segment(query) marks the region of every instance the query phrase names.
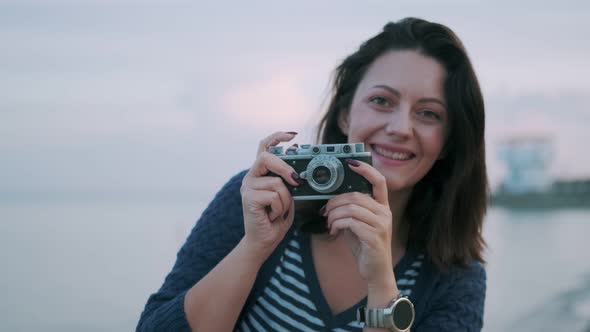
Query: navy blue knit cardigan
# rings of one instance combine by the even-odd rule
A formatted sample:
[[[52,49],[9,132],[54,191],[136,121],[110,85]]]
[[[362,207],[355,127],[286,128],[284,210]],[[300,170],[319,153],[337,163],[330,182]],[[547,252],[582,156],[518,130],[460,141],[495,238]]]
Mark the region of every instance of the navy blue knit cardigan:
[[[185,243],[178,253],[176,263],[159,290],[150,296],[138,322],[137,331],[190,331],[184,309],[184,300],[186,292],[210,271],[234,248],[244,235],[243,217],[241,204],[240,187],[245,171],[236,175],[220,190],[204,212]],[[415,305],[416,317],[411,331],[480,331],[483,325],[483,316],[486,285],[486,273],[481,263],[475,261],[467,268],[454,267],[444,273],[440,271],[427,259],[421,270],[421,281],[415,286],[411,298]],[[256,289],[263,287],[257,280],[250,295],[256,293]],[[272,264],[275,260],[271,257],[264,265]],[[262,270],[268,270],[273,267],[263,265]],[[258,280],[263,275],[259,273]]]

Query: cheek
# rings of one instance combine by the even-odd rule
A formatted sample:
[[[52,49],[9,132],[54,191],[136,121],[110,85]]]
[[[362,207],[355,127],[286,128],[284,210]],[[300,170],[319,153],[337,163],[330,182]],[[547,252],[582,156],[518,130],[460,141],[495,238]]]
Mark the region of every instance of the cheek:
[[[366,118],[355,116],[351,116],[350,118],[349,127],[350,125],[349,135],[350,137],[361,138],[368,134],[366,132],[370,131],[369,124]]]
[[[443,128],[438,128],[430,131],[423,136],[424,140],[424,149],[430,153],[438,155],[442,150],[444,143],[445,137]]]
[[[383,127],[383,125],[387,123],[388,119],[369,111],[362,112],[359,110],[356,112],[351,113],[349,120],[350,130],[351,134],[357,136],[361,136],[370,134],[371,132]]]

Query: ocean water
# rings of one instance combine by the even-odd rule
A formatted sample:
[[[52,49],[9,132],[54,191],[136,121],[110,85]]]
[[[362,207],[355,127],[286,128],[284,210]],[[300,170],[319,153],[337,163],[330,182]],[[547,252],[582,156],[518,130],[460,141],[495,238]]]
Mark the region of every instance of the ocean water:
[[[207,203],[189,197],[157,199],[136,197],[132,198],[97,197],[84,199],[56,198],[49,200],[40,198],[28,199],[0,200],[0,306],[0,331],[132,331],[149,295],[157,289],[172,266],[177,252]],[[500,331],[508,329],[520,331],[552,331],[556,330],[583,331],[590,329],[590,210],[516,211],[492,208],[486,218],[485,235],[489,245],[487,256],[488,285],[484,331]]]

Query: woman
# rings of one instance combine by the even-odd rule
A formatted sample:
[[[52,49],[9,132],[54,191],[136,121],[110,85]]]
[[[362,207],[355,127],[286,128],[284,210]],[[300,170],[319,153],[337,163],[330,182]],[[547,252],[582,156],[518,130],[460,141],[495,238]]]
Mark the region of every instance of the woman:
[[[176,263],[160,290],[150,297],[138,325],[140,331],[194,330],[199,331],[259,330],[314,331],[370,331],[405,330],[411,326],[411,331],[476,331],[482,328],[486,280],[482,254],[485,244],[481,234],[487,194],[484,141],[484,105],[478,82],[465,50],[453,32],[444,26],[418,19],[408,18],[385,26],[382,32],[364,43],[337,68],[330,105],[319,126],[318,137],[321,143],[363,142],[372,155],[372,165],[349,159],[347,167],[365,177],[373,186],[373,196],[356,193],[341,194],[319,205],[311,203],[295,205],[284,182],[297,187],[303,181],[286,162],[267,152],[269,147],[292,140],[297,133],[280,131],[261,141],[256,160],[250,169],[237,175],[228,182],[205,211],[178,255]],[[281,177],[268,176],[270,171]],[[405,302],[399,295],[409,296]]]

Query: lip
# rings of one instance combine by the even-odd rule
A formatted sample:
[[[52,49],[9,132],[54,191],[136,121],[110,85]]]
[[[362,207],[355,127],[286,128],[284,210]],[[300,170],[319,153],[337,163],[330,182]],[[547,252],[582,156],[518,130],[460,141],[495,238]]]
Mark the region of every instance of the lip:
[[[406,148],[395,146],[384,144],[369,144],[370,148],[371,147],[373,158],[378,159],[380,163],[387,165],[394,166],[405,165],[412,161],[416,156],[414,152]],[[391,159],[380,154],[376,152],[374,148],[375,146],[384,149],[394,152],[404,153],[413,155],[411,159],[405,160],[397,160]]]
[[[398,152],[402,153],[411,154],[415,156],[416,155],[412,150],[405,148],[402,147],[385,144],[379,144],[371,143],[369,144],[372,150],[374,150],[373,147],[376,146],[380,148],[394,152]]]

